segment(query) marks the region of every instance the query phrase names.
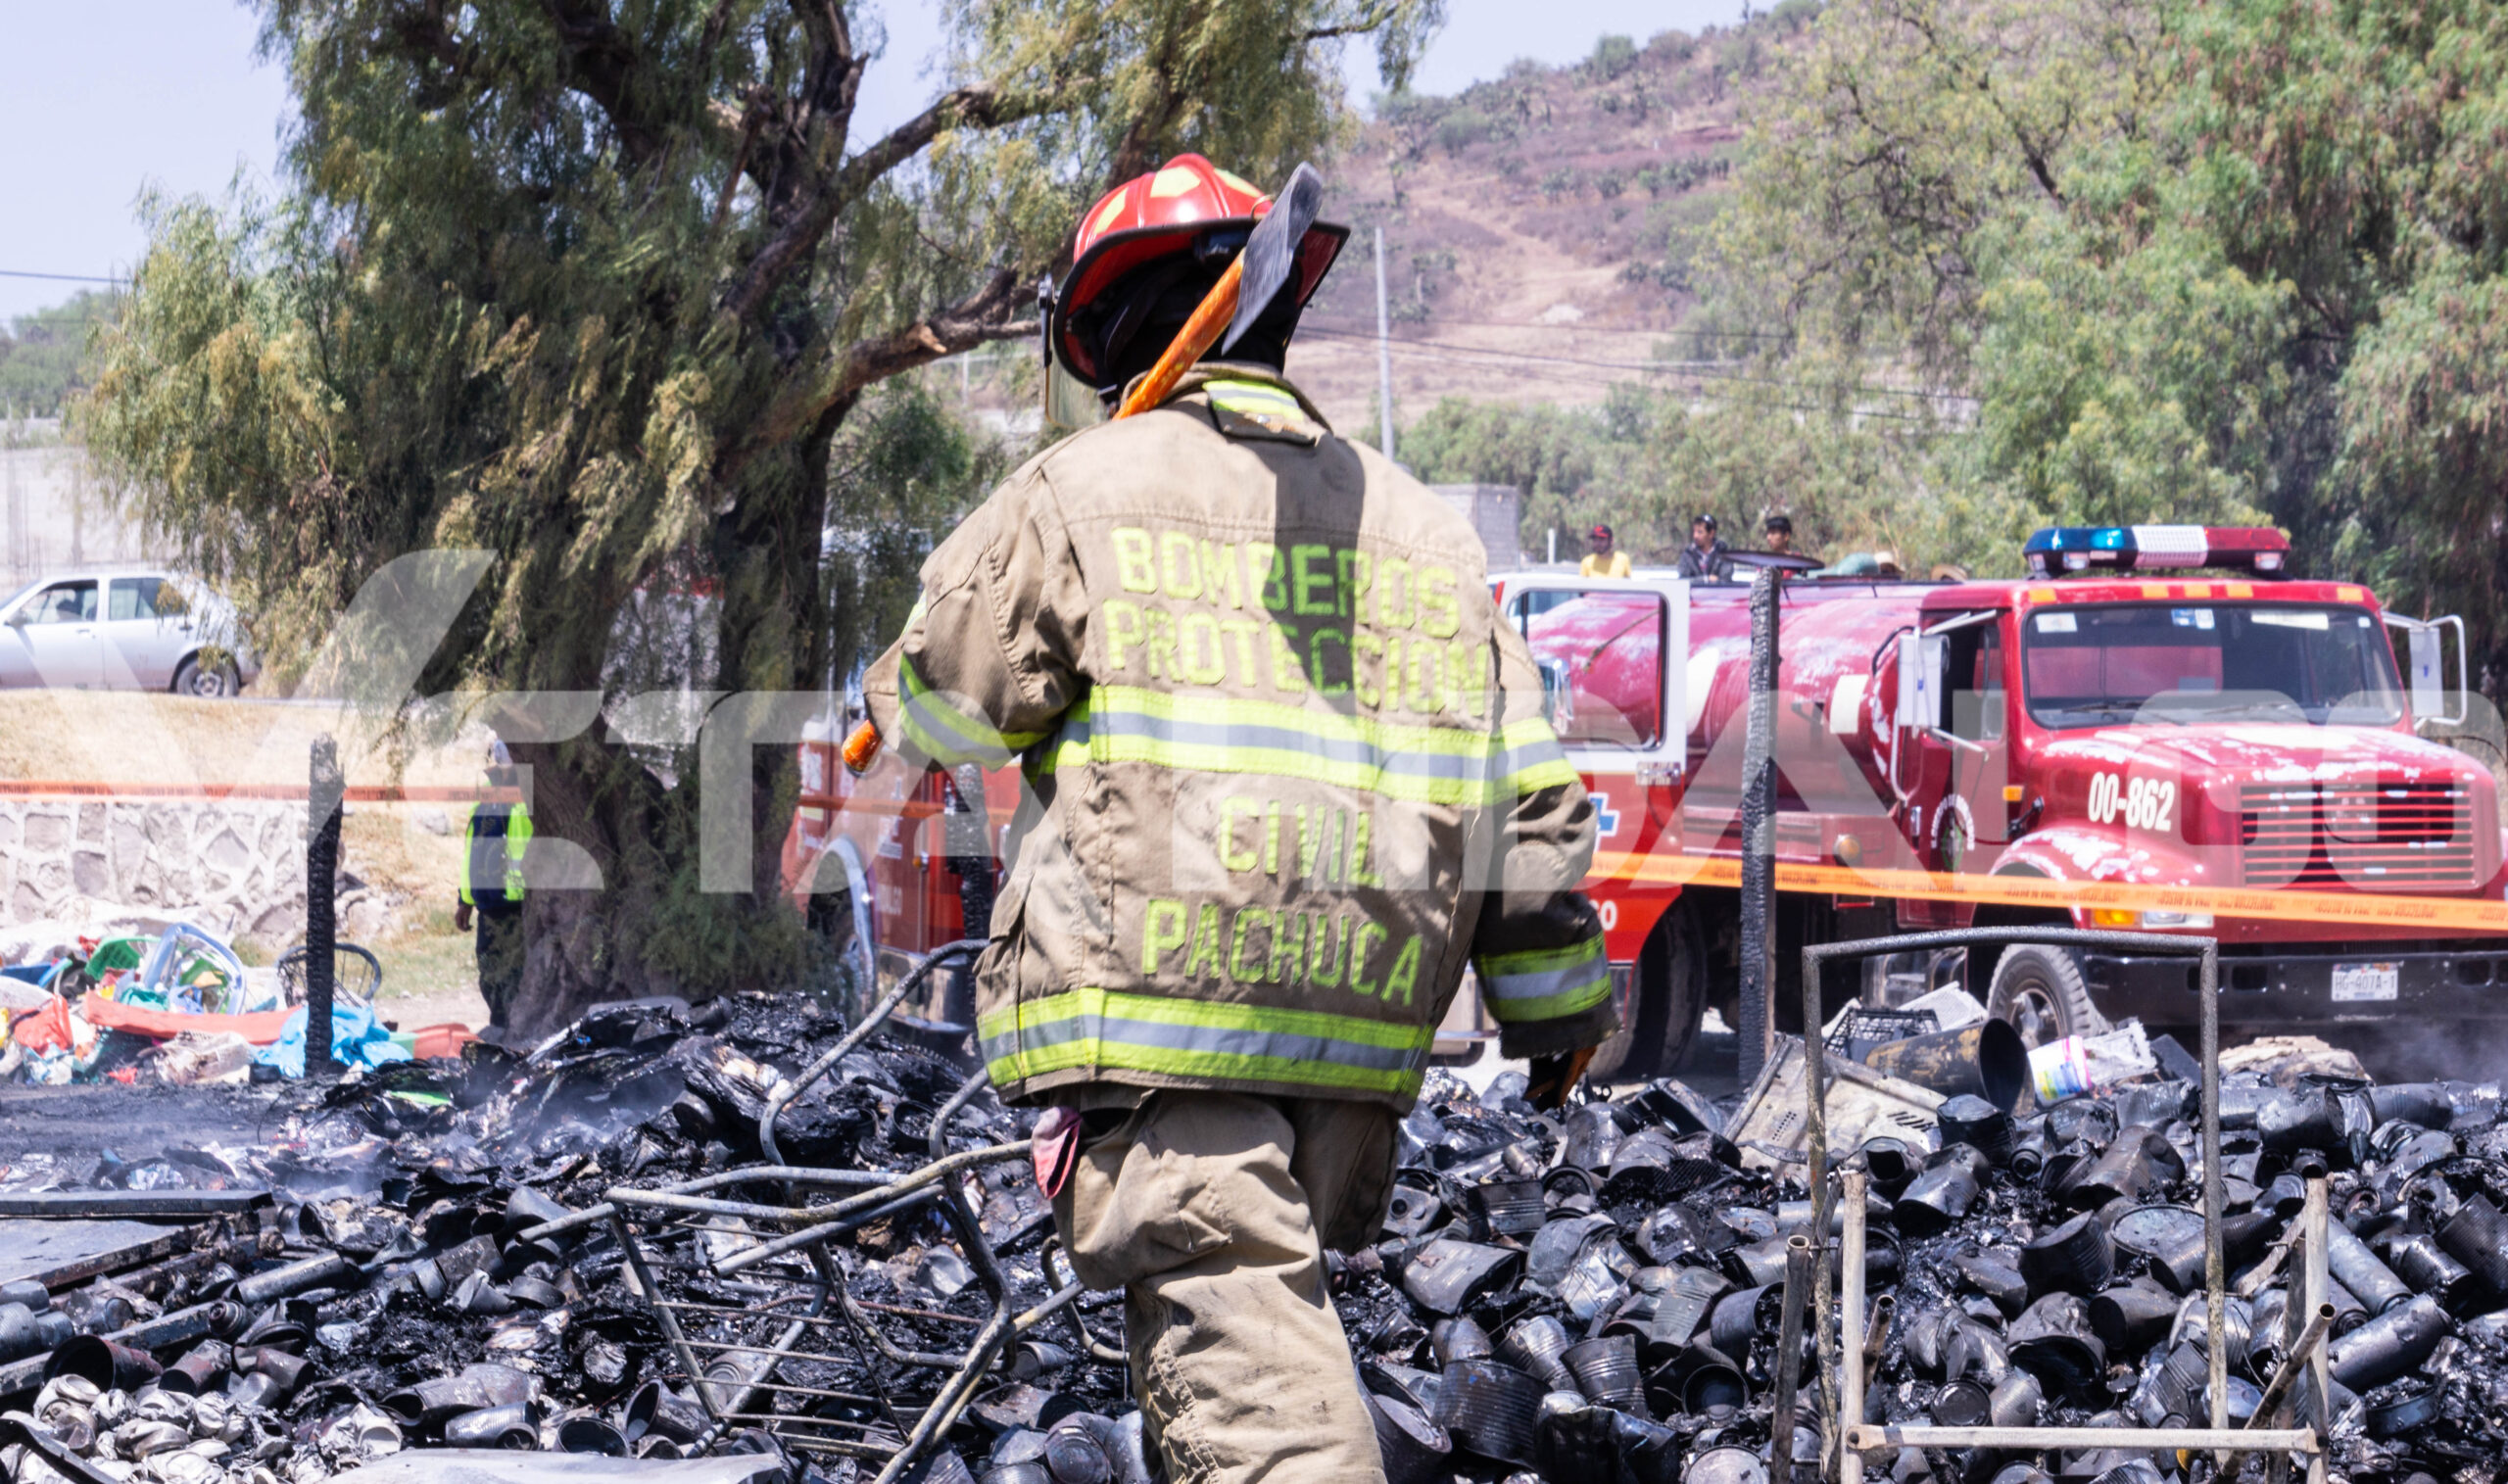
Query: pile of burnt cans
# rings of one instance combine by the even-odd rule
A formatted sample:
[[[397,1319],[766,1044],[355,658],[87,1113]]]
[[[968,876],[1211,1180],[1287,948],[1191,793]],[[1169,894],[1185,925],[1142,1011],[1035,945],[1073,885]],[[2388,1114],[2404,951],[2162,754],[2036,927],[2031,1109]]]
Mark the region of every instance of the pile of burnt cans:
[[[1441,1079],[1404,1127],[1409,1147],[1383,1242],[1352,1263],[1342,1311],[1381,1417],[1388,1474],[1398,1483],[1470,1475],[1739,1484],[1769,1479],[1789,1240],[1813,1222],[1798,1164],[1784,1173],[1725,1141],[1716,1110],[1671,1081],[1553,1117],[1520,1101],[1521,1081],[1503,1077],[1479,1099]],[[1836,1151],[1868,1170],[1866,1284],[1866,1422],[1969,1426],[2209,1426],[2197,1085],[2157,1078],[2014,1116],[1971,1095],[1943,1103],[1935,1130]],[[2223,1087],[2228,1415],[2245,1426],[2288,1346],[2289,1256],[2310,1175],[2329,1177],[2334,1471],[2354,1481],[2487,1477],[2508,1452],[2508,1145],[2495,1084],[2385,1085],[2303,1077]],[[1865,1456],[1866,1477],[2030,1484],[2053,1478],[2127,1484],[2212,1477],[2212,1461],[2152,1453],[1905,1450]],[[1799,1478],[1814,1478],[1821,1406],[1811,1322],[1801,1325],[1800,1391],[1785,1446]]]
[[[598,1216],[609,1192],[721,1177],[711,1194],[766,1204],[796,1199],[781,1180],[738,1176],[770,1161],[757,1120],[844,1032],[839,1018],[786,999],[744,995],[694,1010],[673,1000],[604,1007],[535,1049],[398,1065],[339,1085],[221,1092],[269,1100],[256,1140],[54,1167],[21,1161],[0,1189],[73,1200],[82,1191],[266,1193],[192,1229],[180,1250],[55,1287],[0,1287],[0,1469],[19,1484],[308,1484],[392,1457],[402,1473],[449,1449],[606,1455],[620,1471],[665,1473],[753,1454],[793,1484],[868,1480],[946,1379],[928,1358],[962,1352],[998,1304],[1024,1312],[1058,1289],[1049,1217],[1024,1158],[973,1165],[956,1186],[1007,1293],[975,1281],[966,1230],[936,1204],[903,1205],[828,1245],[861,1331],[778,1363],[785,1388],[735,1420],[714,1417],[642,1281],[630,1223]],[[1824,1421],[1814,1309],[1786,1301],[1790,1238],[1817,1236],[1801,1168],[1727,1139],[1748,1118],[1668,1080],[1543,1113],[1510,1073],[1479,1094],[1440,1072],[1401,1126],[1400,1166],[1379,1241],[1333,1265],[1332,1284],[1394,1483],[1544,1479],[1730,1484],[1811,1477]],[[1839,1155],[1868,1171],[1867,1256],[1869,1422],[2144,1426],[2209,1417],[2195,1085],[2155,1078],[2015,1116],[1969,1096]],[[2310,1176],[2330,1181],[2335,1471],[2350,1480],[2472,1479],[2508,1454],[2508,1142],[2495,1086],[2378,1085],[2288,1075],[2224,1087],[2229,1415],[2251,1415],[2289,1342],[2290,1240]],[[914,1477],[1000,1484],[1147,1484],[1154,1474],[1120,1362],[1121,1295],[1090,1294],[1010,1346]],[[969,1068],[924,1049],[875,1037],[793,1099],[776,1126],[782,1164],[895,1174],[1026,1136],[1031,1117],[965,1088]],[[2213,1476],[2208,1457],[1911,1451],[1865,1456],[1868,1477],[2012,1484],[2054,1478],[2140,1484]],[[653,1267],[660,1298],[731,1312],[777,1296]],[[1800,1316],[1793,1414],[1777,1417],[1789,1311]],[[813,1446],[839,1420],[854,1449]]]
[[[841,1037],[841,1020],[789,997],[738,996],[694,1009],[674,999],[606,1006],[526,1054],[476,1044],[461,1059],[396,1064],[327,1088],[168,1089],[160,1096],[257,1100],[264,1132],[255,1140],[80,1160],[13,1157],[0,1193],[90,1218],[146,1209],[169,1223],[142,1261],[75,1281],[0,1288],[0,1476],[21,1484],[307,1484],[394,1456],[400,1472],[452,1449],[609,1455],[621,1471],[664,1473],[679,1460],[695,1484],[723,1484],[715,1455],[769,1454],[787,1481],[870,1479],[880,1465],[790,1447],[783,1427],[726,1423],[707,1415],[609,1221],[567,1221],[622,1183],[654,1188],[761,1162],[757,1119],[778,1087]],[[1010,1353],[952,1441],[979,1460],[1007,1440],[1013,1479],[1106,1480],[1146,1475],[1122,1367],[1090,1360],[1078,1333]],[[966,1079],[967,1069],[920,1047],[877,1037],[846,1056],[781,1120],[782,1157],[791,1164],[904,1173],[931,1161],[931,1120]],[[848,1288],[907,1349],[964,1348],[986,1309],[940,1219],[928,1207],[855,1231],[842,1256]],[[1025,1301],[1050,1293],[1038,1260],[1050,1222],[1023,1160],[984,1168],[983,1225]],[[809,1381],[829,1393],[878,1396],[878,1411],[909,1425],[936,1373],[892,1365],[820,1364]],[[1024,1138],[1029,1121],[985,1094],[952,1118],[947,1143],[960,1150]],[[1098,1334],[1120,1334],[1119,1295],[1088,1299]],[[924,1471],[933,1478],[968,1477],[961,1456],[942,1450]],[[728,1194],[782,1198],[780,1185],[723,1185]],[[13,1236],[43,1223],[9,1220]]]

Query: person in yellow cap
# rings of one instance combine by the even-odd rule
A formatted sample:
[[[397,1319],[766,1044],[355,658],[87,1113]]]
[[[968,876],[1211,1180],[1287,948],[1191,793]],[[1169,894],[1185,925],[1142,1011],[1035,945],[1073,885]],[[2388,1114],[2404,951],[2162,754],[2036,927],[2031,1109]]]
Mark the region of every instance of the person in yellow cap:
[[[1579,575],[1584,577],[1626,578],[1632,573],[1631,561],[1625,551],[1616,549],[1615,535],[1611,526],[1597,523],[1589,532],[1589,551],[1579,563]]]

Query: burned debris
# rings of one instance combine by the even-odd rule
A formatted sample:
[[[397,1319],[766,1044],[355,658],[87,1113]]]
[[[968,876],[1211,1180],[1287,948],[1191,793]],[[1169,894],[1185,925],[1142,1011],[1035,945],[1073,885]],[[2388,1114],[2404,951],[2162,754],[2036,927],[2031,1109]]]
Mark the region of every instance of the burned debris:
[[[256,1088],[259,1137],[91,1159],[20,1159],[0,1186],[11,1271],[0,1273],[0,1465],[20,1484],[307,1484],[360,1467],[422,1483],[560,1477],[576,1460],[693,1484],[898,1478],[1023,1484],[1146,1484],[1157,1457],[1126,1393],[1120,1295],[1085,1292],[1062,1261],[1030,1167],[1029,1114],[1001,1107],[964,1064],[802,1005],[761,996],[606,1005],[538,1047],[390,1065],[335,1085]],[[2203,1425],[2211,1405],[2194,1087],[2160,1072],[2048,1106],[1997,1080],[1944,1098],[1854,1062],[1832,1068],[1832,1149],[1852,1149],[1824,1229],[1770,1108],[1800,1086],[1798,1045],[1741,1098],[1713,1102],[1669,1079],[1542,1113],[1512,1072],[1477,1091],[1440,1072],[1409,1118],[1379,1241],[1333,1263],[1333,1295],[1356,1353],[1389,1478],[1723,1484],[1834,1475],[1845,1424],[2099,1428]],[[2234,1426],[2318,1406],[2306,1353],[2325,1340],[2333,1472],[2356,1482],[2484,1478],[2508,1452],[2508,1139],[2495,1084],[2377,1085],[2284,1059],[2243,1069],[2222,1087],[2227,1409]],[[2210,1454],[2070,1448],[1866,1450],[1866,1479],[2132,1484],[2231,1476]],[[1864,1358],[1863,1414],[1847,1419],[1815,1358],[1826,1302],[1811,1277],[1851,1224],[1862,1247],[1862,1330],[1829,1337]],[[2311,1182],[2328,1200],[2325,1313],[2297,1313],[2292,1279]],[[1954,1077],[1981,1054],[1951,1039],[1870,1058]],[[1850,1222],[1837,1192],[1861,1189],[1862,1221]]]

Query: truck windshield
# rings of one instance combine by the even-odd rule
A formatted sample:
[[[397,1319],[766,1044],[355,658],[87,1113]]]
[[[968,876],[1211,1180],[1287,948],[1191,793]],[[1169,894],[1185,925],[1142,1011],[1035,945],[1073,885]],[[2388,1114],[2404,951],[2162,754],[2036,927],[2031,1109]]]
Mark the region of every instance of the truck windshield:
[[[2194,605],[2133,603],[2040,608],[2023,622],[2023,680],[2029,713],[2041,726],[2066,730],[2141,720],[2173,723],[2243,720],[2362,725],[2391,725],[2402,713],[2391,650],[2374,614],[2355,607],[2291,603]]]

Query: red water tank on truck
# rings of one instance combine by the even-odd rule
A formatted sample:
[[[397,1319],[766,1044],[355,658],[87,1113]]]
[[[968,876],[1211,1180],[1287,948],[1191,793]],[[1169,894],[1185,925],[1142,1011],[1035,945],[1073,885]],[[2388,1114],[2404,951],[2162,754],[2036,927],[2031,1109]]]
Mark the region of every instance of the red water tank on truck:
[[[2508,937],[2491,933],[2507,883],[2495,787],[2485,767],[2415,730],[2447,717],[2441,633],[2452,626],[2462,694],[2461,625],[2395,617],[2358,584],[2280,580],[2288,544],[2273,530],[2149,526],[2043,530],[2029,541],[2030,579],[1941,584],[1792,578],[1781,586],[1776,728],[1779,863],[1853,870],[1837,891],[1784,891],[1777,906],[1779,1011],[1794,1004],[1801,944],[1928,928],[2049,925],[2201,933],[2220,938],[2224,1022],[2244,1029],[2322,1029],[2340,1023],[2508,1019]],[[1667,1069],[1686,1046],[1701,1012],[1737,982],[1738,897],[1697,864],[1738,858],[1740,759],[1749,689],[1749,594],[1745,584],[1536,577],[1507,579],[1502,598],[1549,678],[1554,720],[1601,808],[1605,850],[1587,886],[1602,907],[1631,1032],[1608,1054],[1622,1077]],[[2152,1026],[2185,1026],[2196,1015],[2188,962],[2021,944],[1964,968],[1968,984],[2034,1045],[2134,1014]],[[2167,889],[2175,907],[2104,908],[2064,904],[2090,885]],[[1892,989],[1886,981],[1826,986],[1832,998]],[[2398,672],[2391,631],[2403,630],[2410,666]],[[2227,894],[2250,915],[2203,910]]]

